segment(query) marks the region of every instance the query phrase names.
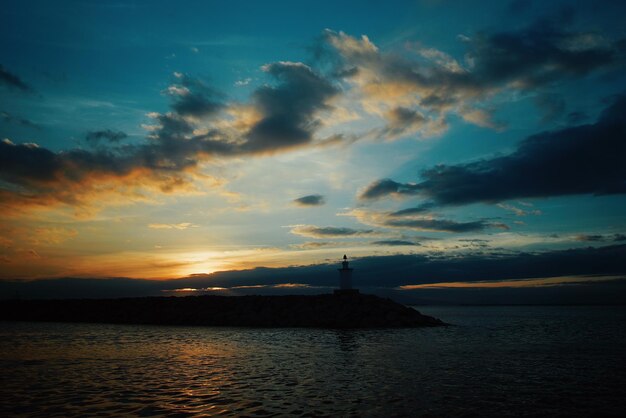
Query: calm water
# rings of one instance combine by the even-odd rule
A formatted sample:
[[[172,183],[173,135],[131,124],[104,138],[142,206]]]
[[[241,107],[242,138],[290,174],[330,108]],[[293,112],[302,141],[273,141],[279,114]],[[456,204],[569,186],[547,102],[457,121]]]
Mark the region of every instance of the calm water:
[[[0,363],[2,371],[0,390],[0,416],[171,415],[236,415],[425,416],[616,415],[626,415],[626,307],[420,307],[423,312],[457,325],[448,328],[357,331],[211,328],[43,323],[0,323]]]

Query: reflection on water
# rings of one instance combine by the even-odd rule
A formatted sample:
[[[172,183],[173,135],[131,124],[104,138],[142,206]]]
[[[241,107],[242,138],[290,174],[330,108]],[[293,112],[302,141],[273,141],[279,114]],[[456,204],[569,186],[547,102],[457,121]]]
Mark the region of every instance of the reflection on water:
[[[626,405],[626,361],[622,352],[626,338],[626,308],[612,307],[422,307],[423,312],[457,325],[445,328],[351,331],[296,329],[254,329],[41,323],[0,323],[0,364],[3,374],[0,396],[0,415],[53,416],[118,415],[301,415],[318,416],[489,415],[552,414],[575,415],[622,414]]]

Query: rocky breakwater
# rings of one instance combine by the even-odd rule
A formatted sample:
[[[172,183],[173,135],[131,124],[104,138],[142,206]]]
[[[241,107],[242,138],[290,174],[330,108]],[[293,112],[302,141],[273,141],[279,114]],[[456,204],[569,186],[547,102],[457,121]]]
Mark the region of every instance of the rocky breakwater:
[[[112,299],[29,300],[13,300],[0,302],[0,320],[75,322],[133,324],[224,326],[261,327],[367,328],[440,326],[445,324],[438,319],[424,315],[413,309],[392,301],[372,295],[323,295],[256,296],[239,296],[235,297],[221,296],[157,297]]]

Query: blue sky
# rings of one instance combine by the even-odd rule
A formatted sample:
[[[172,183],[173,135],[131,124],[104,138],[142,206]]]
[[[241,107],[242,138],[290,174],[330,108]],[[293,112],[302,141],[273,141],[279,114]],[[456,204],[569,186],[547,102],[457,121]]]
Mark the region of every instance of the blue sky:
[[[356,258],[402,254],[439,257],[494,256],[625,244],[624,122],[620,118],[625,108],[626,6],[618,2],[452,1],[425,0],[376,2],[227,2],[113,1],[5,2],[0,22],[0,135],[2,142],[0,249],[3,279],[58,277],[100,277],[173,278],[222,270],[326,263],[348,252]]]

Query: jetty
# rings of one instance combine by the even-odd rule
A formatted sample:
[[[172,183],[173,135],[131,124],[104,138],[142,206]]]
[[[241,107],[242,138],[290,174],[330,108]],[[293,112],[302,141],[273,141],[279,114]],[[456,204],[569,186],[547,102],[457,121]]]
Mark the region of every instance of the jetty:
[[[445,325],[441,320],[421,314],[414,309],[374,295],[355,294],[347,295],[321,294],[317,295],[254,296],[217,296],[211,295],[176,297],[157,297],[106,299],[26,300],[10,300],[0,302],[0,320],[21,321],[74,322],[128,324],[181,325],[246,327],[260,327],[355,328],[386,328],[436,326]]]
[[[345,254],[339,272],[339,288],[331,294],[309,295],[267,295],[223,296],[213,295],[100,299],[28,300],[7,300],[0,302],[0,320],[19,321],[73,322],[129,324],[181,325],[244,327],[280,327],[335,328],[343,329],[360,328],[428,327],[446,325],[438,319],[425,315],[410,307],[373,295],[361,294],[358,289],[352,288],[352,270]]]

